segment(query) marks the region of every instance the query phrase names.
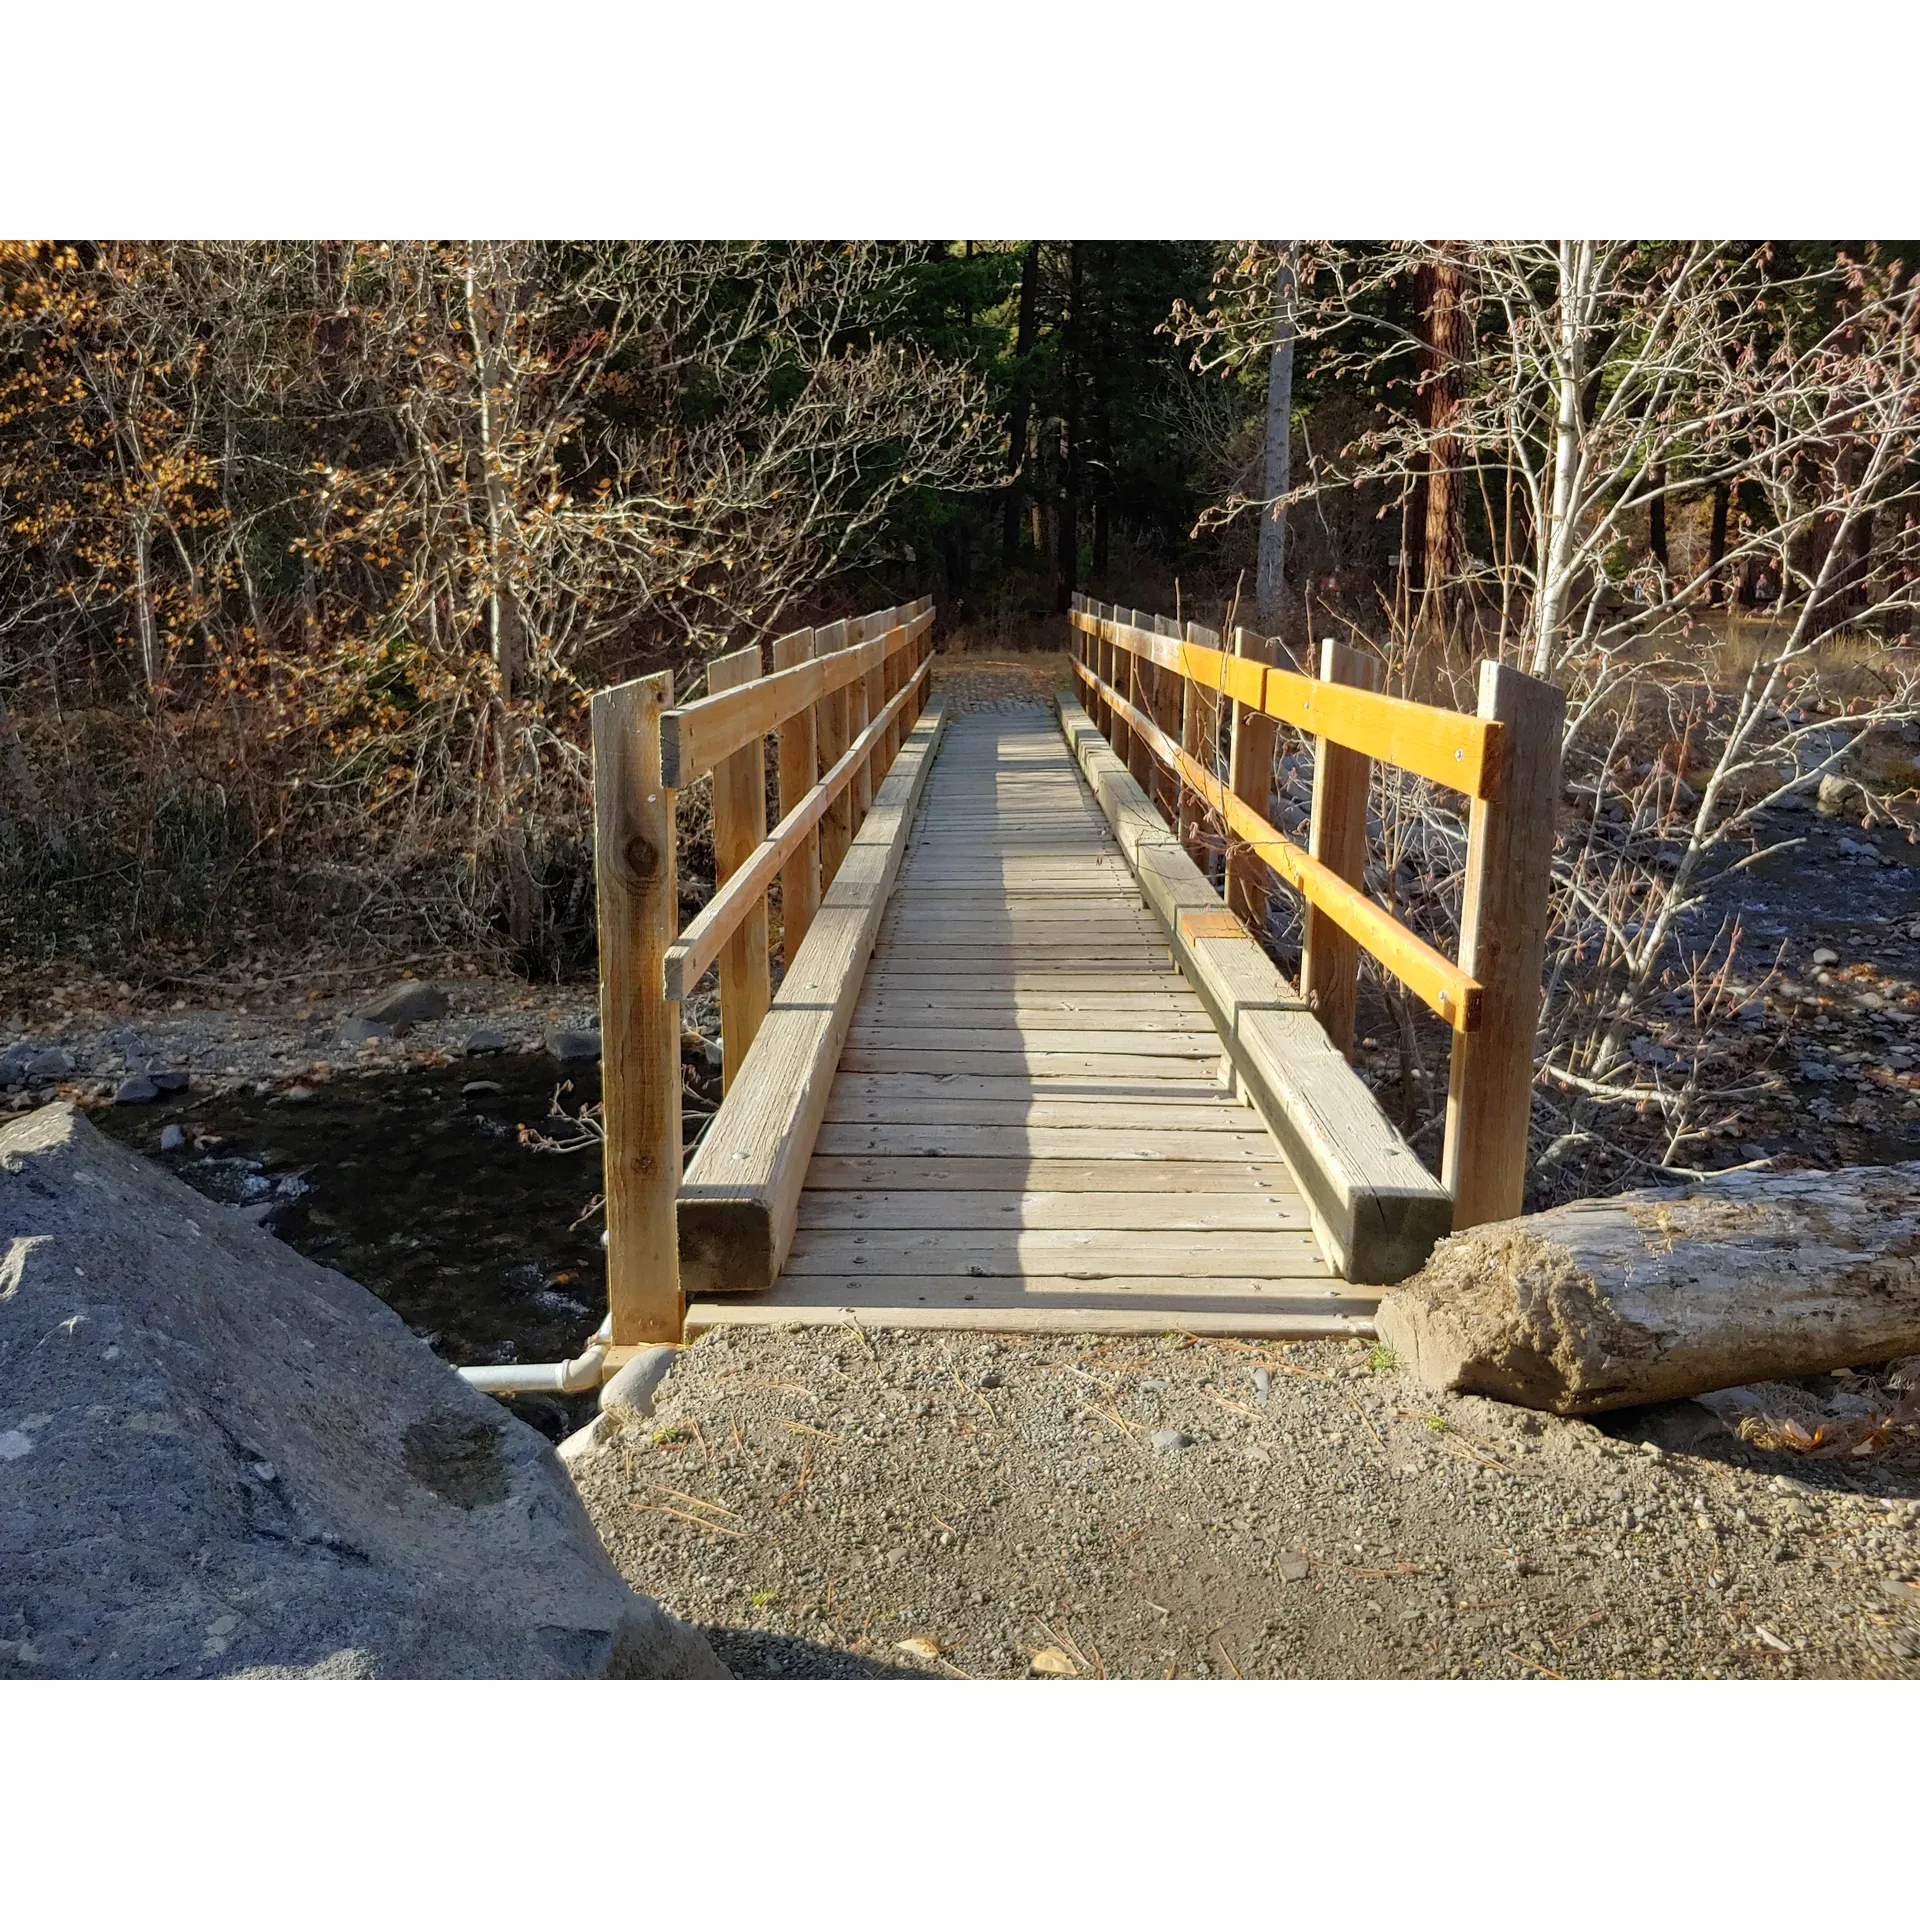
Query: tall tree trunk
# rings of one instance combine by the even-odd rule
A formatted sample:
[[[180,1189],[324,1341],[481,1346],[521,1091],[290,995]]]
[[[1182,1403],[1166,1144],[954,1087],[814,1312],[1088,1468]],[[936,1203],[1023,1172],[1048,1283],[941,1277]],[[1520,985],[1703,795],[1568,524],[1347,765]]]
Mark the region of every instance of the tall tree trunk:
[[[1024,467],[1031,414],[1031,395],[1025,380],[1025,363],[1031,355],[1035,337],[1040,242],[1028,241],[1023,261],[1014,350],[1015,392],[1009,416],[1007,465],[1010,476],[1018,475]],[[1004,498],[1002,532],[1003,560],[1010,564],[1017,553],[1021,485],[1018,478],[1010,478]]]
[[[1534,643],[1530,669],[1536,678],[1548,679],[1557,656],[1560,632],[1573,592],[1572,557],[1577,547],[1575,496],[1580,452],[1582,391],[1585,384],[1589,288],[1593,251],[1591,243],[1561,242],[1559,250],[1559,362],[1556,370],[1558,398],[1554,445],[1553,485],[1548,525],[1540,530]]]
[[[1056,614],[1068,613],[1078,585],[1080,478],[1082,451],[1080,443],[1080,337],[1083,276],[1082,243],[1075,241],[1069,245],[1069,286],[1065,328],[1066,348],[1064,369],[1066,393],[1061,452],[1061,486],[1054,607]]]
[[[1727,598],[1726,586],[1719,573],[1725,559],[1729,519],[1730,489],[1726,482],[1720,482],[1713,489],[1709,537],[1707,597],[1710,605],[1723,604]]]
[[[1664,575],[1670,573],[1670,564],[1665,493],[1666,469],[1664,462],[1653,464],[1649,474],[1649,484],[1656,491],[1649,505],[1649,546],[1652,559]]]
[[[1278,502],[1290,487],[1291,400],[1294,352],[1295,242],[1274,242],[1277,257],[1272,293],[1273,341],[1269,372],[1264,455],[1264,492],[1270,501]],[[1279,635],[1286,607],[1285,557],[1286,539],[1286,507],[1275,503],[1263,511],[1259,531],[1256,579],[1256,617],[1264,634]]]
[[[1465,400],[1466,364],[1472,343],[1465,274],[1457,242],[1444,244],[1445,257],[1422,270],[1422,415],[1428,434],[1420,582],[1422,624],[1438,634],[1449,630],[1458,616],[1459,576],[1465,558],[1465,484],[1459,469],[1463,444],[1450,427]]]

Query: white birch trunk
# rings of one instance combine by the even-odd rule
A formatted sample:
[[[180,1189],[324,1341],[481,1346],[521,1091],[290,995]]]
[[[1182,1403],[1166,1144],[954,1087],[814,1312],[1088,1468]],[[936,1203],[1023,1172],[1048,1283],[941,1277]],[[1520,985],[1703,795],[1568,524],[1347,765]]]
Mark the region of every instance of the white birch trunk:
[[[1276,243],[1278,256],[1272,295],[1273,341],[1265,426],[1264,491],[1268,499],[1276,501],[1290,488],[1290,421],[1295,329],[1294,324],[1295,274],[1293,241]],[[1262,630],[1271,636],[1280,632],[1287,599],[1284,572],[1287,514],[1284,505],[1272,505],[1263,512],[1259,530],[1256,584],[1256,616]]]

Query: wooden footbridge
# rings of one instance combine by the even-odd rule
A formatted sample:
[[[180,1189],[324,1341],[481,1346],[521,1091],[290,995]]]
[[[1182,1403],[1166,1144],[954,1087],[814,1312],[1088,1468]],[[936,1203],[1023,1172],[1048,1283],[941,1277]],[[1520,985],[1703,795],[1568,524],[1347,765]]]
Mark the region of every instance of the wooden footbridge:
[[[1381,694],[1366,656],[1328,642],[1317,680],[1281,666],[1277,647],[1077,599],[1072,617],[1081,700],[951,717],[930,697],[932,605],[922,600],[715,661],[704,697],[676,707],[668,674],[605,690],[593,701],[611,1354],[730,1321],[1298,1336],[1366,1333],[1381,1288],[1407,1276],[1447,1230],[1520,1210],[1559,762],[1560,700],[1550,687],[1489,662],[1472,715]],[[1363,891],[1370,759],[1438,781],[1471,801],[1464,937],[1457,961],[1430,948]],[[1368,951],[1453,1028],[1443,1179],[1428,1173],[1349,1065],[1359,951]],[[725,1095],[689,1157],[683,1153],[681,1001],[718,966]],[[675,794],[710,778],[718,890],[685,930],[676,929]],[[1286,725],[1317,743],[1311,840],[1295,846],[1267,818],[1276,735]],[[1294,887],[1307,904],[1302,981],[1287,981],[1255,937],[1273,881]],[[769,887],[778,879],[784,976],[773,991]],[[777,824],[768,830],[767,738],[777,756]]]

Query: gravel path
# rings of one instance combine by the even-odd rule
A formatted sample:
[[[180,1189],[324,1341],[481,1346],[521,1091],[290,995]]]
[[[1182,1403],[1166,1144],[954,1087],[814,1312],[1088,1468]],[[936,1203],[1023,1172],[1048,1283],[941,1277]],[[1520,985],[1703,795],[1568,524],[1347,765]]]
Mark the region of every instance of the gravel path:
[[[1288,1676],[1319,1677],[1920,1676],[1920,1460],[1844,1467],[1749,1451],[1693,1403],[1615,1419],[1615,1433],[1470,1399],[1429,1400],[1367,1345],[907,1334],[847,1329],[711,1333],[682,1357],[650,1418],[572,1466],[595,1522],[630,1582],[709,1631],[721,1656],[742,1677]]]

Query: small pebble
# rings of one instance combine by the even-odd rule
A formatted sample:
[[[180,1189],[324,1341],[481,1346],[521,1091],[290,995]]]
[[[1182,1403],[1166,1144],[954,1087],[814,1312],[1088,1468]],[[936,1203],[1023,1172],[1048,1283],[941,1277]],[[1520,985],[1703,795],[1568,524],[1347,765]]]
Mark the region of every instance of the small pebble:
[[[1150,1444],[1154,1453],[1165,1454],[1179,1451],[1195,1444],[1193,1436],[1172,1428],[1164,1428],[1153,1431],[1150,1437]]]
[[[159,1140],[159,1147],[162,1152],[171,1153],[181,1151],[185,1145],[185,1134],[183,1129],[178,1123],[170,1123],[161,1129]]]

